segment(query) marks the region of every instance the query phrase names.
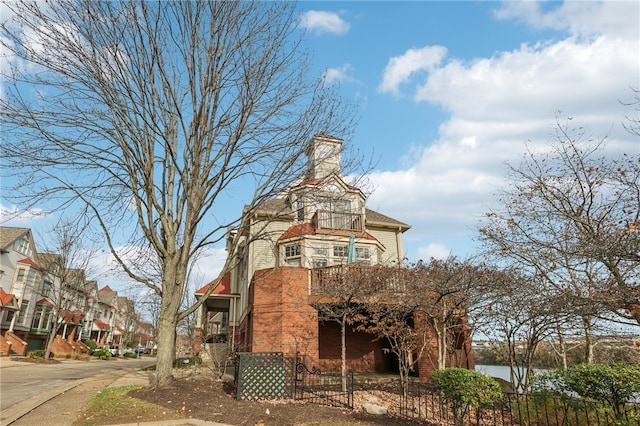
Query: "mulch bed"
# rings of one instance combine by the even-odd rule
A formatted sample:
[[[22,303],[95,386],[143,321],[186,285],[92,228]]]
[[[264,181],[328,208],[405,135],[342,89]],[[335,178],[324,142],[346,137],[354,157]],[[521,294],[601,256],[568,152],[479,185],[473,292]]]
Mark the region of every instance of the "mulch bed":
[[[356,405],[355,410],[324,406],[292,400],[256,401],[236,400],[233,395],[232,382],[197,377],[197,378],[178,378],[173,386],[164,388],[145,388],[131,391],[128,395],[183,413],[187,418],[191,418],[235,425],[250,425],[263,424],[267,426],[297,426],[314,424],[322,422],[327,424],[374,425],[421,425],[430,424],[423,421],[398,418],[391,416],[377,416],[366,414]]]

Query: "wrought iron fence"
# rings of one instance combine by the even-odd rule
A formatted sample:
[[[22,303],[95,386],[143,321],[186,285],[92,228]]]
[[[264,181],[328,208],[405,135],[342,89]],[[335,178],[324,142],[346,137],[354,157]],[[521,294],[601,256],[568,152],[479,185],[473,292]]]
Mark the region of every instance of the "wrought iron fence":
[[[234,369],[234,384],[236,392],[236,399],[254,400],[259,399],[284,399],[288,398],[326,405],[353,408],[353,374],[350,370],[344,379],[340,373],[323,373],[317,368],[308,368],[302,356],[286,357],[281,352],[269,352],[267,353],[237,353]]]
[[[296,390],[295,399],[324,405],[344,407],[352,409],[353,407],[354,384],[353,373],[350,369],[344,377],[339,373],[322,373],[319,369],[315,368],[310,369],[302,362],[296,363]]]
[[[464,425],[521,426],[640,426],[640,404],[627,404],[616,414],[613,407],[591,400],[579,398],[562,397],[552,393],[542,394],[519,394],[507,393],[502,400],[492,405],[470,410],[466,415]],[[445,403],[441,402],[435,389],[432,385],[421,383],[411,383],[407,397],[400,396],[400,416],[433,421],[443,425],[453,424],[454,420],[451,407]]]

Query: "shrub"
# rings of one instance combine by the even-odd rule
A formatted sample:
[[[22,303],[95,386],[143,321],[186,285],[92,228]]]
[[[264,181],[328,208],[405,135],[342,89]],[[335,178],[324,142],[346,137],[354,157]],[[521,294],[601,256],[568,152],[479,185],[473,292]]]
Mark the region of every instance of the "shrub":
[[[177,358],[174,360],[173,367],[176,368],[184,368],[193,365],[201,364],[202,363],[202,359],[198,356],[194,357],[187,357]]]
[[[502,397],[502,391],[500,385],[492,378],[476,371],[459,368],[447,368],[449,369],[436,370],[431,373],[431,380],[442,400],[450,404],[453,413],[453,417],[455,425],[464,425],[464,420],[472,407],[475,408],[491,405]]]
[[[96,340],[88,339],[86,340],[83,341],[83,342],[90,350],[90,352],[93,352],[97,347],[97,343],[94,341]]]
[[[123,357],[128,358],[137,358],[137,354],[134,352],[125,352],[123,355]]]
[[[45,351],[43,350],[37,349],[39,350],[33,350],[29,352],[28,353],[29,358],[44,358],[45,356]],[[49,358],[54,358],[54,353],[50,351]]]
[[[534,376],[533,389],[539,392],[550,392],[567,396],[572,394],[595,400],[611,407],[617,420],[623,419],[625,414],[625,404],[632,401],[640,396],[640,366],[634,366],[619,364],[608,365],[604,364],[580,364],[567,369],[558,369]]]
[[[109,351],[109,347],[103,347],[100,349],[96,350],[92,352],[92,354],[100,359],[105,360],[107,360],[111,358],[111,352]]]

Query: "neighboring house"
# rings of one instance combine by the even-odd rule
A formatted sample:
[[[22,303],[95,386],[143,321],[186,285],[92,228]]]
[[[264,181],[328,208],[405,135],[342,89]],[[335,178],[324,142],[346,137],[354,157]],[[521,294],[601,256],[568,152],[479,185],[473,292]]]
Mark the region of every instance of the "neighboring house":
[[[240,232],[242,243],[234,250],[227,246],[228,255],[238,258],[238,264],[221,279],[200,309],[197,322],[195,351],[200,352],[202,344],[218,340],[218,335],[228,335],[230,344],[235,350],[253,352],[282,352],[287,355],[303,354],[308,362],[323,368],[338,369],[340,360],[339,327],[318,320],[318,313],[311,303],[312,270],[338,268],[350,262],[356,262],[361,266],[386,265],[403,265],[402,235],[411,226],[366,207],[366,196],[361,190],[345,182],[341,175],[341,139],[325,135],[318,135],[312,139],[308,152],[308,170],[306,175],[286,193],[262,203],[258,209],[244,214],[241,230],[230,229],[229,240]],[[347,345],[348,366],[356,371],[393,371],[396,361],[388,354],[386,341],[374,341],[371,335],[350,330]],[[203,296],[215,281],[195,292],[197,296]]]
[[[90,349],[81,343],[82,320],[86,303],[85,284],[85,275],[83,270],[75,269],[66,269],[63,259],[59,254],[51,253],[36,253],[36,259],[43,270],[43,276],[40,294],[41,298],[36,302],[35,311],[31,325],[29,345],[29,350],[45,348],[48,340],[52,334],[54,339],[51,349],[53,353],[87,353]]]
[[[0,283],[2,304],[0,308],[0,327],[3,337],[0,342],[0,350],[4,354],[16,353],[22,355],[26,354],[30,328],[39,290],[38,286],[41,281],[41,269],[34,260],[36,250],[30,228],[0,227]]]
[[[86,280],[84,271],[79,269],[64,269],[59,255],[54,253],[37,253],[30,228],[0,227],[0,355],[25,355],[27,351],[44,348],[51,334],[54,339],[51,351],[55,354],[83,352],[89,351],[81,340],[92,339],[101,344],[112,343],[114,336],[121,345],[131,341],[139,320],[132,301],[124,297],[118,297],[117,293],[107,286],[98,292],[98,282]]]
[[[98,291],[98,303],[97,316],[94,320],[93,330],[98,332],[96,342],[99,344],[113,344],[114,317],[117,311],[117,301],[118,297],[116,291],[112,290],[108,285]]]

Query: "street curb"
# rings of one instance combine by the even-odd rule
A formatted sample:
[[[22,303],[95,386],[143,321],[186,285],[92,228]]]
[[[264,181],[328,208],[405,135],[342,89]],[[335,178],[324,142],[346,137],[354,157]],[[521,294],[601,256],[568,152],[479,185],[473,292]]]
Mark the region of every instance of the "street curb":
[[[41,393],[36,396],[18,403],[1,411],[0,412],[0,424],[4,426],[8,426],[35,409],[59,395],[68,391],[82,384],[103,378],[109,378],[113,377],[114,381],[134,371],[138,370],[138,368],[131,368],[133,369],[121,370],[81,379],[61,386],[57,388]]]

